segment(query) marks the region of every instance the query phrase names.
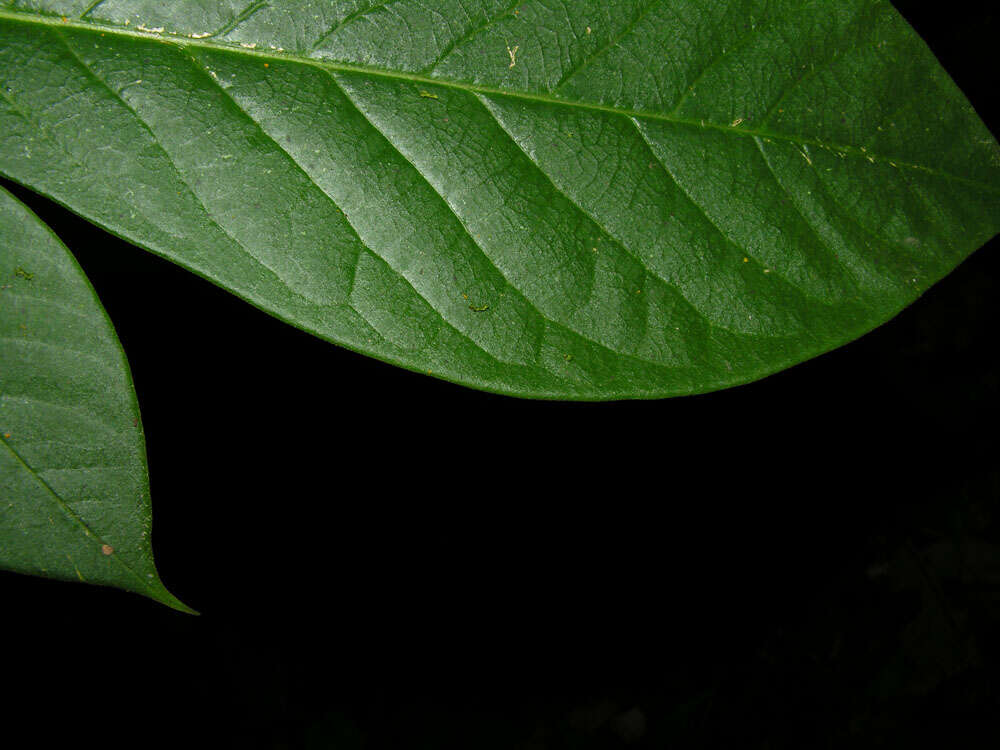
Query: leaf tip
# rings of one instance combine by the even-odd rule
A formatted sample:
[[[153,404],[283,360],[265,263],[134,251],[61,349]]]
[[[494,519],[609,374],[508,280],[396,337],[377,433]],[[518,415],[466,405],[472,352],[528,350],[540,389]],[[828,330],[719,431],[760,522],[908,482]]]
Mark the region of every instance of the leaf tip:
[[[149,598],[172,609],[189,615],[200,616],[200,612],[190,607],[175,596],[170,592],[158,577],[154,575],[145,590],[140,592]]]

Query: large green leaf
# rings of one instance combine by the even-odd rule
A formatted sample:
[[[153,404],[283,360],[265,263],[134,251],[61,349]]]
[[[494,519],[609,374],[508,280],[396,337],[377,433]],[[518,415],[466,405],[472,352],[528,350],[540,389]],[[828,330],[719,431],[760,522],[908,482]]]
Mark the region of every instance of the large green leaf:
[[[155,0],[0,0],[0,172],[58,201],[120,236],[175,261],[299,327],[387,361],[480,388],[524,396],[590,399],[664,396],[710,390],[755,379],[847,342],[890,318],[997,232],[1000,224],[1000,147],[923,43],[888,2],[873,0],[638,0],[633,2],[466,0],[331,1]]]
[[[191,611],[167,591],[156,574],[150,544],[150,507],[144,446],[138,408],[124,355],[111,325],[81,269],[64,246],[29,210],[0,188],[0,568],[58,578],[110,585],[137,592],[180,610]]]

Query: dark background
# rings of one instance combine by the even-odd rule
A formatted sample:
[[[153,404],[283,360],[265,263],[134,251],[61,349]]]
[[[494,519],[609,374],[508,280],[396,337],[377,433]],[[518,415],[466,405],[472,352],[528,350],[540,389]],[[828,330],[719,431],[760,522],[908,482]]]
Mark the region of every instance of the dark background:
[[[895,320],[849,346],[752,385],[710,395],[655,402],[585,404],[529,402],[480,393],[400,370],[351,353],[284,325],[192,275],[95,229],[51,203],[4,182],[53,227],[77,256],[110,313],[131,363],[148,439],[158,566],[168,587],[203,615],[188,617],[124,592],[2,574],[0,679],[10,696],[0,704],[4,735],[20,722],[32,732],[30,747],[46,747],[55,735],[97,739],[106,747],[375,748],[563,748],[668,747],[782,748],[907,746],[996,747],[1000,739],[1000,493],[997,429],[1000,377],[995,328],[1000,310],[1000,242],[994,240]],[[1000,133],[996,52],[1000,18],[994,3],[895,2],[931,46],[995,133]]]

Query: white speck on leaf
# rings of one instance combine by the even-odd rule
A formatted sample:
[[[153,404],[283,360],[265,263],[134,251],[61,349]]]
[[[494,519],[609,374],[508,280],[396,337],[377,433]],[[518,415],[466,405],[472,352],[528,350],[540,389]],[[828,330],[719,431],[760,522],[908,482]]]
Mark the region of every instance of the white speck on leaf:
[[[509,68],[514,68],[516,64],[516,55],[520,46],[515,45],[512,49],[508,44],[507,49],[510,59]]]

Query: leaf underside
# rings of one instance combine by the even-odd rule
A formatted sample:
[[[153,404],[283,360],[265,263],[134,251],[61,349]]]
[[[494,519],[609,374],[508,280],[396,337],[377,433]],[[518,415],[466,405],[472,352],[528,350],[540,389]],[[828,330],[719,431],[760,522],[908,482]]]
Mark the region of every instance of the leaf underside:
[[[469,386],[527,397],[586,399],[657,397],[707,391],[753,380],[845,343],[892,317],[997,232],[1000,224],[1000,147],[931,53],[890,4],[879,0],[662,0],[609,3],[463,0],[204,2],[8,0],[0,3],[0,173],[56,200],[119,236],[174,261],[290,323],[360,352]]]
[[[0,189],[0,569],[114,586],[140,593],[182,611],[191,611],[164,588],[155,570],[150,543],[150,504],[144,446],[138,408],[124,355],[110,322],[83,273],[66,248],[31,212],[8,193]]]

